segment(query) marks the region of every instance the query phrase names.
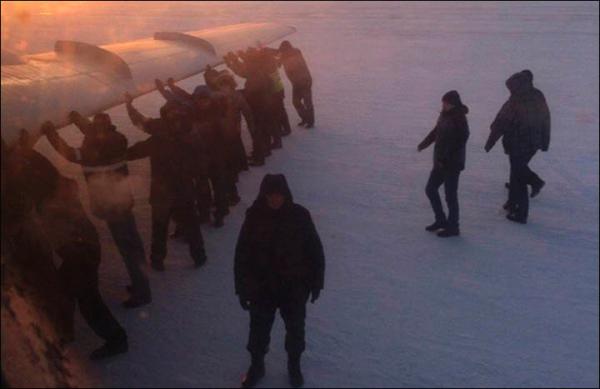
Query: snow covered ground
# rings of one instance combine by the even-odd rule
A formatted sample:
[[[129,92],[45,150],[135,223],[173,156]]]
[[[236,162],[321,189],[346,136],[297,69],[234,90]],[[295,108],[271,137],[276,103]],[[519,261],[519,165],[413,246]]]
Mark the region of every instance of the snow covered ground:
[[[242,203],[233,209],[223,229],[203,228],[209,260],[204,269],[193,270],[185,246],[171,241],[165,274],[150,273],[155,302],[134,312],[120,308],[128,278],[106,227],[97,222],[104,246],[101,280],[103,295],[130,335],[130,353],[92,367],[104,385],[118,387],[237,386],[249,362],[245,348],[249,319],[239,306],[233,292],[233,250],[246,207],[253,201],[265,172],[286,173],[296,200],[311,210],[327,253],[326,288],[317,304],[309,305],[304,369],[307,386],[339,387],[458,386],[599,386],[598,274],[599,42],[598,3],[352,3],[268,4],[156,3],[141,5],[136,2],[63,10],[51,16],[33,12],[28,27],[15,32],[39,38],[29,43],[29,51],[51,50],[54,39],[76,38],[98,44],[149,36],[156,30],[188,30],[247,21],[278,21],[299,28],[289,40],[302,49],[313,73],[317,129],[296,129],[263,168],[255,168],[241,176]],[[540,196],[531,202],[530,221],[525,227],[507,222],[502,212],[509,164],[499,145],[488,155],[482,150],[492,120],[509,93],[503,85],[508,75],[526,68],[533,70],[536,85],[546,94],[552,114],[551,152],[536,155],[531,166],[548,182]],[[471,110],[467,165],[460,182],[461,238],[442,240],[423,230],[434,219],[423,190],[431,167],[431,149],[418,154],[415,147],[435,122],[443,92],[456,88]],[[135,213],[148,249],[150,240],[149,167],[147,160],[131,163],[136,201]],[[287,386],[283,326],[280,319],[275,324],[263,387]],[[146,137],[130,124],[122,106],[108,111],[131,143]],[[78,324],[78,343],[68,351],[72,355],[87,352],[100,342],[82,322]],[[134,102],[144,113],[156,115],[162,99],[154,93]],[[77,169],[48,152],[71,175],[81,178]],[[73,128],[62,130],[75,145],[81,138]],[[288,112],[293,123],[297,120],[286,85]],[[181,83],[188,89],[200,82],[200,76]]]

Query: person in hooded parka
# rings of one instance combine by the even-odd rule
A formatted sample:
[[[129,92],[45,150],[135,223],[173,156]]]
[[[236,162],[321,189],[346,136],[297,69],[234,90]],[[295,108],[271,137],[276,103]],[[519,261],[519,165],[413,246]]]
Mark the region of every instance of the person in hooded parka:
[[[253,387],[265,373],[264,357],[268,350],[271,328],[278,308],[285,323],[286,329],[285,347],[288,354],[288,371],[291,384],[296,387],[303,385],[303,377],[300,368],[300,357],[305,348],[305,327],[306,303],[310,297],[314,304],[324,286],[325,259],[322,245],[309,211],[294,201],[285,177],[280,174],[275,175],[267,174],[261,183],[259,195],[247,212],[239,236],[236,248],[234,269],[235,277],[235,290],[243,309],[250,311],[250,330],[247,348],[253,359],[243,382],[243,387]]]

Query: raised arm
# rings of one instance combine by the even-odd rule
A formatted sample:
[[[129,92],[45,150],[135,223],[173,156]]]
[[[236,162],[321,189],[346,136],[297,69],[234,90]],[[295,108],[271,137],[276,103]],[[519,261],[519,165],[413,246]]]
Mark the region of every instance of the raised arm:
[[[133,99],[129,93],[125,93],[124,99],[125,97],[126,108],[130,119],[132,123],[142,131],[147,132],[146,127],[147,122],[148,124],[149,119],[147,118],[134,108],[132,104]]]
[[[69,114],[69,118],[79,129],[84,135],[88,134],[91,130],[92,122],[88,119],[87,118],[82,116],[79,112],[75,111],[71,111]]]
[[[66,159],[71,162],[81,164],[81,154],[80,150],[72,147],[67,144],[60,136],[57,132],[55,127],[53,123],[48,121],[42,125],[41,129],[41,133],[45,135],[52,146],[56,151]]]

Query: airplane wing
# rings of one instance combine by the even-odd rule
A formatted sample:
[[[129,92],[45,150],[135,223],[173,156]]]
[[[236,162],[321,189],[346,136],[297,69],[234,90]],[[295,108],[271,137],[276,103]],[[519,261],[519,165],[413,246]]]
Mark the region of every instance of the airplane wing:
[[[271,23],[247,23],[183,33],[179,32],[156,32],[152,38],[100,46],[74,41],[57,41],[53,52],[25,56],[20,58],[12,57],[1,66],[1,137],[9,146],[18,138],[18,129],[25,128],[36,137],[42,122],[52,120],[58,128],[70,124],[67,117],[70,111],[76,110],[86,117],[123,103],[123,94],[127,91],[134,97],[153,91],[155,87],[154,80],[158,78],[164,80],[169,77],[180,80],[202,72],[207,65],[215,66],[221,64],[225,53],[263,44],[268,44],[296,31],[294,27]]]

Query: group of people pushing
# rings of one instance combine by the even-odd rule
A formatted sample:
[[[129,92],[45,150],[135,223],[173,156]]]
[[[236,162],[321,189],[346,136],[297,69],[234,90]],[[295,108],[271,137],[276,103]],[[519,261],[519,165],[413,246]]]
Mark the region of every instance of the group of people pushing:
[[[43,123],[42,131],[52,146],[67,160],[82,166],[88,188],[92,213],[105,222],[125,263],[131,282],[127,287],[130,297],[122,303],[125,308],[139,307],[152,302],[150,285],[145,269],[146,255],[132,210],[133,200],[128,183],[128,161],[149,157],[151,170],[150,198],[152,225],[150,264],[154,270],[164,272],[170,219],[176,223],[175,236],[181,236],[188,245],[193,265],[200,268],[207,260],[200,224],[211,222],[216,229],[222,226],[230,208],[240,202],[236,184],[240,173],[252,166],[262,166],[272,150],[282,147],[282,140],[291,130],[284,103],[284,88],[277,69],[282,65],[293,86],[293,103],[302,121],[298,124],[311,129],[314,125],[310,72],[300,51],[285,40],[278,49],[254,48],[224,56],[226,66],[246,83],[241,92],[232,73],[207,67],[204,74],[206,85],[197,86],[190,94],[170,79],[165,84],[156,79],[156,88],[166,100],[158,118],[148,118],[136,110],[131,95],[125,94],[127,112],[133,124],[149,135],[147,139],[129,146],[126,137],[117,130],[106,113],[97,114],[91,121],[74,111],[69,118],[84,134],[82,146],[75,148],[64,141],[50,122]],[[303,386],[303,377],[300,368],[300,356],[304,350],[304,324],[307,300],[315,302],[324,286],[325,261],[321,242],[309,212],[294,202],[285,177],[281,175],[265,175],[258,196],[248,211],[237,242],[235,258],[235,290],[243,309],[250,311],[250,332],[247,348],[253,359],[242,386],[253,387],[265,373],[264,357],[267,352],[275,311],[279,309],[286,325],[286,343],[290,381],[293,386]],[[53,250],[63,261],[57,272],[67,292],[79,305],[82,315],[90,326],[106,343],[90,355],[95,360],[128,351],[127,336],[101,298],[98,286],[98,270],[101,254],[99,238],[80,201],[77,183],[61,175],[47,159],[33,149],[35,141],[24,130],[16,147],[8,153],[3,143],[3,187],[8,184],[11,193],[3,193],[3,232],[14,247],[27,247],[27,240],[15,221],[36,214]],[[525,70],[511,76],[506,83],[511,95],[494,120],[485,150],[489,151],[501,137],[510,161],[509,197],[504,205],[509,220],[526,224],[529,209],[527,185],[532,187],[533,198],[545,184],[527,165],[538,150],[548,151],[550,136],[550,114],[543,94],[533,86],[533,73]],[[434,164],[426,188],[435,216],[435,222],[425,228],[441,237],[459,236],[458,184],[460,173],[465,167],[466,145],[469,135],[467,108],[456,91],[450,91],[442,97],[443,107],[435,127],[418,146],[419,152],[434,143]],[[245,119],[252,141],[252,152],[247,158],[241,135],[241,116]],[[444,183],[449,216],[444,212],[438,192]]]
[[[149,158],[151,171],[150,198],[152,225],[150,264],[155,271],[164,272],[170,219],[176,223],[175,235],[186,241],[195,267],[201,267],[207,260],[200,224],[211,223],[216,228],[222,227],[229,208],[241,202],[236,185],[240,173],[252,166],[261,166],[274,149],[282,148],[282,138],[292,132],[284,103],[284,88],[278,69],[282,65],[293,86],[293,103],[301,120],[299,126],[313,128],[315,121],[312,100],[312,79],[302,53],[285,40],[278,49],[263,47],[227,54],[223,59],[230,70],[219,71],[208,66],[204,73],[206,85],[200,85],[190,93],[179,87],[170,78],[165,84],[156,79],[156,88],[166,100],[157,119],[146,117],[133,106],[133,97],[125,93],[127,112],[133,124],[150,136],[145,140],[129,145],[126,137],[117,130],[107,113],[96,114],[91,121],[73,110],[68,117],[84,135],[81,147],[73,147],[63,140],[51,122],[45,122],[40,130],[57,152],[70,162],[81,165],[87,186],[92,214],[105,222],[122,257],[131,280],[127,288],[130,297],[121,304],[127,308],[139,307],[152,302],[150,285],[145,267],[146,255],[132,210],[134,202],[128,181],[128,161]],[[248,346],[252,353],[266,352],[268,313],[283,304],[291,338],[289,345],[299,366],[299,356],[304,346],[304,306],[310,294],[316,299],[323,284],[324,258],[320,241],[307,211],[293,202],[285,177],[267,175],[240,235],[235,262],[236,292],[244,309],[250,309],[253,325]],[[77,182],[61,175],[51,162],[33,149],[36,140],[23,129],[18,144],[9,152],[3,143],[3,179],[11,189],[3,204],[12,209],[12,226],[19,225],[15,220],[35,213],[54,251],[63,260],[58,272],[69,294],[78,302],[82,315],[90,327],[107,342],[90,356],[99,360],[128,350],[126,333],[103,302],[98,287],[98,270],[101,254],[98,234],[80,202]],[[252,138],[252,152],[247,156],[241,136],[242,115]],[[261,246],[276,235],[286,244],[272,249]],[[229,71],[246,80],[244,88],[239,90],[234,76]],[[9,231],[9,235],[18,247],[18,233]],[[281,223],[296,233],[281,232]],[[282,256],[288,257],[288,262],[276,263]],[[289,296],[283,303],[281,296]]]

